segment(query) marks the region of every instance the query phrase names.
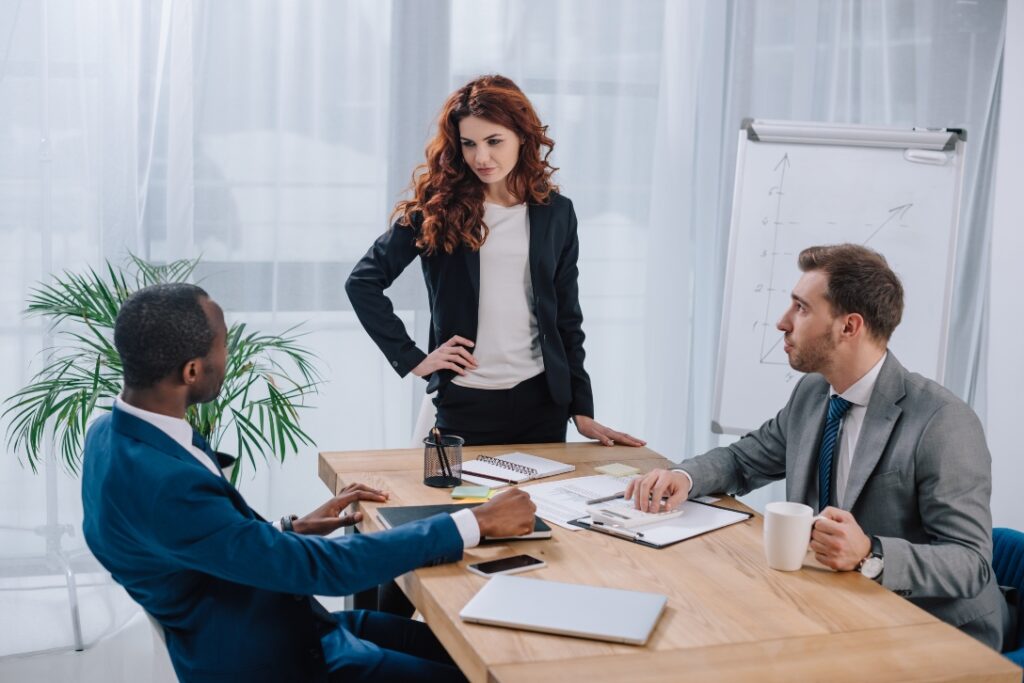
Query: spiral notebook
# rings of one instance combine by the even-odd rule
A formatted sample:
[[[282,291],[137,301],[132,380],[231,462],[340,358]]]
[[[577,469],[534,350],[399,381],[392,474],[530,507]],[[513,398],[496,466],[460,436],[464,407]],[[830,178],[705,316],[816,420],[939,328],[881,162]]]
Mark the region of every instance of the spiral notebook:
[[[493,488],[521,483],[525,481],[563,474],[575,470],[575,466],[527,453],[515,452],[492,457],[480,455],[477,459],[464,462],[462,469],[462,480]]]

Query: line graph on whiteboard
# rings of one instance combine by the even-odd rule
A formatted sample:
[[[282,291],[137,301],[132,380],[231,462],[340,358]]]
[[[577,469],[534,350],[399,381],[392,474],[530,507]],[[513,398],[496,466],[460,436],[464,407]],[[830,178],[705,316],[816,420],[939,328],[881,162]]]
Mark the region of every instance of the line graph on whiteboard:
[[[807,245],[808,230],[820,230],[832,239],[822,242],[837,241],[858,242],[867,246],[885,237],[888,231],[911,228],[913,202],[908,202],[891,207],[875,221],[866,221],[855,225],[828,217],[815,217],[811,226],[805,218],[795,216],[791,206],[787,205],[787,178],[797,171],[786,152],[775,165],[771,177],[772,184],[767,190],[768,201],[765,212],[760,218],[761,228],[769,243],[758,254],[762,267],[762,276],[754,286],[754,295],[763,301],[763,315],[752,322],[752,331],[761,330],[758,363],[762,365],[788,366],[788,360],[783,350],[782,335],[775,327],[779,313],[789,304],[789,288],[795,280],[794,267],[799,252]],[[798,374],[790,371],[785,378],[788,383]]]
[[[956,247],[960,226],[963,147],[958,141],[956,148],[922,159],[910,148],[892,145],[888,134],[857,138],[844,127],[814,126],[804,138],[765,139],[744,128],[739,132],[729,228],[728,257],[725,263],[712,423],[713,431],[742,436],[773,417],[805,374],[790,367],[778,321],[792,305],[792,293],[802,275],[798,262],[800,252],[809,246],[847,243],[864,245],[882,254],[903,286],[902,320],[886,344],[906,368],[941,381],[947,363],[946,352],[957,273]],[[816,135],[827,127],[829,135]]]

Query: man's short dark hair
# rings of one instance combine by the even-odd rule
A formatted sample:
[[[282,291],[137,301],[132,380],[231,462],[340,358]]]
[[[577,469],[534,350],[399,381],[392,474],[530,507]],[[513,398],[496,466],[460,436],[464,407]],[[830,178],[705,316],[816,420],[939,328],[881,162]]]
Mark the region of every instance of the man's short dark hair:
[[[148,388],[180,369],[190,360],[206,356],[212,345],[214,333],[200,302],[209,295],[199,287],[184,282],[148,286],[132,294],[122,305],[115,322],[114,343],[122,361],[125,387]]]
[[[881,254],[861,245],[847,244],[808,247],[800,253],[798,263],[803,272],[819,270],[829,275],[826,295],[836,315],[856,313],[861,315],[871,336],[880,341],[887,341],[901,320],[903,308],[903,287],[898,277]]]

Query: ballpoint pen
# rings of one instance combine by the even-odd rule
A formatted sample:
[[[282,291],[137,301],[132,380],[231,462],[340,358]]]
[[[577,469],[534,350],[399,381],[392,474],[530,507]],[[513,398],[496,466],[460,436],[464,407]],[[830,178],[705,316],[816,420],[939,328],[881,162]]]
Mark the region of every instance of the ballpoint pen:
[[[435,446],[438,453],[443,476],[449,478],[453,478],[452,470],[444,449],[442,436],[438,428],[435,426],[431,430],[435,440]]]
[[[590,505],[606,502],[624,497],[624,491],[619,493],[615,494],[596,498],[585,501],[585,504]]]
[[[639,531],[635,531],[622,527],[608,525],[598,521],[593,521],[590,525],[591,529],[597,531],[633,540],[645,538],[643,532]]]

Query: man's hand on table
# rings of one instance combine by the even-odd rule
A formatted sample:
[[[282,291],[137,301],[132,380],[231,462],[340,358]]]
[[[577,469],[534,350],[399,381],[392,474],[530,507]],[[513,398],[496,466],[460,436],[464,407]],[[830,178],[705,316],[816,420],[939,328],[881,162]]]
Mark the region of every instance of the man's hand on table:
[[[634,499],[636,508],[644,512],[667,512],[675,509],[688,498],[691,487],[691,479],[681,472],[662,469],[656,469],[629,482],[624,494],[626,500]],[[667,499],[662,506],[662,500],[665,496]]]
[[[309,535],[326,535],[343,526],[350,526],[362,521],[362,513],[342,514],[349,505],[357,501],[384,502],[388,501],[388,494],[360,483],[355,483],[347,486],[336,496],[323,505],[307,515],[293,521],[293,532]]]
[[[526,492],[515,488],[497,495],[486,503],[472,509],[480,529],[481,537],[501,537],[527,535],[534,530],[534,518],[536,507]]]

